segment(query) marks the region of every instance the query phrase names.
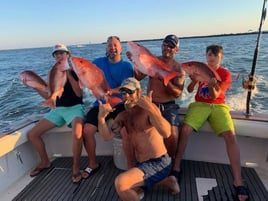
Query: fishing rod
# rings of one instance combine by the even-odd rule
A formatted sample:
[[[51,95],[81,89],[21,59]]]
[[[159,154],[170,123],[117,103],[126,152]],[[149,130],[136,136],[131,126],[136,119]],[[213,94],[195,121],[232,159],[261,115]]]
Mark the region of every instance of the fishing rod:
[[[255,49],[254,55],[251,72],[248,77],[249,78],[248,85],[247,101],[246,104],[246,114],[244,114],[248,116],[251,115],[250,110],[250,104],[251,94],[255,86],[254,74],[255,72],[256,64],[258,53],[259,46],[261,33],[262,27],[262,25],[265,19],[266,15],[266,4],[267,0],[264,0],[263,5],[262,12],[259,29],[257,40],[256,48]]]

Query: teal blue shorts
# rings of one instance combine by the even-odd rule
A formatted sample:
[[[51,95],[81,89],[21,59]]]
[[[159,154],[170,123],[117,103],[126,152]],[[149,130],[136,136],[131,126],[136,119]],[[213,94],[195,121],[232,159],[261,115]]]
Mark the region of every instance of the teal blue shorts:
[[[56,107],[56,108],[51,110],[50,112],[46,114],[44,118],[56,125],[58,127],[60,127],[64,125],[65,124],[67,124],[68,127],[71,127],[71,124],[74,118],[78,117],[82,118],[83,121],[85,113],[84,108],[84,106],[80,104],[78,104],[73,106],[67,107]]]
[[[188,110],[184,119],[184,123],[190,126],[196,131],[197,131],[204,125],[207,120],[211,127],[218,136],[221,136],[222,133],[226,131],[235,131],[233,121],[230,114],[230,107],[225,104],[214,104],[198,102],[194,102],[189,105]]]

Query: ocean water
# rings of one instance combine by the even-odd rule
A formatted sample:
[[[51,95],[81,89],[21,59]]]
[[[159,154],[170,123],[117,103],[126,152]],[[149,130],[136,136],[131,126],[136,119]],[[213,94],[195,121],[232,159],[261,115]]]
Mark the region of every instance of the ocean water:
[[[51,55],[52,47],[46,47],[42,48],[37,48],[10,50],[0,50],[0,130],[10,125],[19,120],[26,118],[30,115],[43,114],[49,111],[49,109],[41,106],[43,100],[33,89],[25,87],[19,78],[19,72],[26,70],[33,70],[45,79],[50,69],[54,65],[54,60]],[[212,44],[221,44],[224,48],[224,58],[222,65],[231,71],[233,75],[233,82],[231,90],[227,92],[227,96],[226,100],[231,109],[243,112],[246,112],[246,104],[247,90],[242,88],[242,77],[248,75],[251,70],[253,57],[257,39],[257,34],[243,35],[221,36],[198,38],[185,38],[180,40],[180,49],[175,58],[180,62],[184,62],[193,60],[205,62],[205,47]],[[261,35],[258,57],[255,71],[256,81],[256,86],[251,99],[251,112],[256,113],[268,113],[268,104],[267,100],[268,96],[268,33]],[[86,45],[68,46],[73,56],[85,57],[90,60],[105,55],[105,44],[84,44]],[[145,41],[140,43],[148,48],[154,55],[161,55],[161,41]],[[184,89],[183,95],[176,100],[182,107],[187,107],[189,103],[193,101],[193,97],[194,93],[189,94]],[[94,100],[93,96],[87,92],[84,98],[86,106],[89,107]],[[126,43],[123,43],[123,59],[126,59],[125,53],[126,51]],[[143,88],[146,88],[146,79],[142,81]],[[236,80],[236,76],[239,72],[240,78]],[[190,79],[186,78],[186,86]]]

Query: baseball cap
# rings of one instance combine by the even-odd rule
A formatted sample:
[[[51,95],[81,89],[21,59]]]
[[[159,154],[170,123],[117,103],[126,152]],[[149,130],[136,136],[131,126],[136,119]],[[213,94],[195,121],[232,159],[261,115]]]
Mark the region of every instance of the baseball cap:
[[[173,47],[179,46],[179,40],[177,36],[172,34],[169,35],[168,35],[164,38],[163,42],[168,44],[171,48],[175,48]]]
[[[69,51],[65,45],[61,44],[57,44],[53,47],[52,56],[53,56],[56,51],[62,51],[69,52]]]
[[[125,88],[132,90],[140,89],[141,88],[140,83],[139,81],[134,78],[130,77],[132,78],[128,78],[123,81],[120,87],[120,89]]]

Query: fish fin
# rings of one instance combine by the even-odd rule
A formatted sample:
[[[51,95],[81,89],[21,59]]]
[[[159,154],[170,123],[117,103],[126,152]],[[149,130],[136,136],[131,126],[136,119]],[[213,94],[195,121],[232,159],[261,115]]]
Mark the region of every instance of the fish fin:
[[[63,87],[62,89],[59,89],[55,94],[55,92],[46,100],[42,103],[42,107],[43,106],[49,107],[54,109],[55,107],[56,109],[56,100],[58,96],[60,98],[62,96],[64,89]]]
[[[166,76],[164,78],[164,85],[167,86],[168,82],[175,77],[182,75],[178,72],[173,72],[171,73],[170,73]]]

